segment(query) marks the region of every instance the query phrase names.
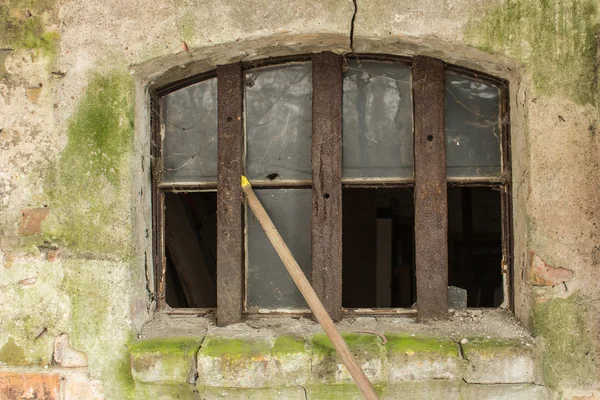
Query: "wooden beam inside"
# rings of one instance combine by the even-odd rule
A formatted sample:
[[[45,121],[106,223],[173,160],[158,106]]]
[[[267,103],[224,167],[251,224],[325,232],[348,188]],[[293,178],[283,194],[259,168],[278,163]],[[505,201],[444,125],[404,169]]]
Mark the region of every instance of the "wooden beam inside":
[[[224,326],[241,321],[242,316],[243,298],[243,222],[242,193],[240,183],[240,178],[243,174],[244,160],[244,130],[243,107],[244,99],[243,76],[241,63],[217,66],[218,88],[218,175],[217,198],[217,326]]]
[[[341,182],[342,172],[342,57],[329,51],[313,55],[312,62],[313,95],[312,112],[312,158],[313,200],[311,237],[312,243],[312,284],[316,292],[332,319],[336,321],[341,318],[342,306],[342,186]]]
[[[445,319],[448,315],[447,293],[448,289],[448,226],[445,121],[445,65],[443,61],[423,56],[416,56],[413,61],[412,72],[415,135],[414,140],[415,164],[415,237],[416,259],[417,299],[418,318],[422,320]]]

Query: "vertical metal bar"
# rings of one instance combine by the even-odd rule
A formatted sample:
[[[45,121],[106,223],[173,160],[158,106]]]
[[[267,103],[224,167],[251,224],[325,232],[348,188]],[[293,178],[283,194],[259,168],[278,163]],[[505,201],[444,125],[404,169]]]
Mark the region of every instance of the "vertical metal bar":
[[[416,56],[413,61],[412,76],[415,134],[414,141],[415,163],[415,237],[416,259],[417,297],[418,318],[422,320],[447,318],[448,314],[447,292],[448,278],[448,225],[445,129],[445,65],[443,61],[423,56]]]
[[[341,182],[342,168],[342,60],[339,55],[329,52],[312,55],[313,98],[312,109],[312,171],[313,185],[312,196],[313,200],[311,233],[312,253],[312,284],[316,292],[332,319],[336,321],[341,318],[342,304],[342,186]]]
[[[507,289],[504,295],[508,299],[504,299],[504,303],[507,304],[509,309],[514,312],[515,301],[514,300],[514,254],[512,212],[511,190],[512,184],[512,180],[510,132],[509,116],[510,110],[510,98],[508,85],[506,84],[500,86],[500,115],[502,123],[501,129],[502,161],[502,173],[506,183],[502,186],[501,197],[502,227],[502,249],[503,259],[502,270],[504,278],[507,280]]]
[[[160,103],[160,98],[152,94],[150,107],[151,111],[151,119],[152,139],[150,148],[152,184],[152,196],[153,230],[153,257],[155,276],[155,289],[157,306],[158,310],[162,310],[166,308],[165,285],[166,284],[164,271],[166,267],[166,262],[163,235],[164,231],[164,222],[163,213],[164,209],[163,194],[158,186],[162,179],[162,156],[161,121],[162,117]]]
[[[241,63],[217,66],[218,88],[218,174],[217,197],[217,326],[224,326],[241,321],[243,302],[243,224],[242,193],[240,183],[240,178],[243,174],[244,160],[244,131],[243,108],[244,96],[242,68]]]

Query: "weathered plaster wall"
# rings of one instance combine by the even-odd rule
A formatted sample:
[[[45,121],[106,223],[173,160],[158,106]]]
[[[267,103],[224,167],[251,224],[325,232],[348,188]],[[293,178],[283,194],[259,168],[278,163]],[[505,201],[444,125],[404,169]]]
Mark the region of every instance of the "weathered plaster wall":
[[[74,398],[127,398],[132,381],[127,349],[152,311],[152,287],[147,86],[211,68],[217,63],[326,49],[337,51],[377,52],[430,55],[510,79],[513,171],[515,313],[546,345],[542,360],[546,383],[564,392],[565,397],[600,395],[599,369],[600,331],[600,151],[598,73],[600,6],[597,0],[436,1],[342,0],[276,2],[272,1],[179,0],[168,2],[97,0],[6,0],[0,3],[0,304],[0,378],[10,373],[45,373],[41,388],[56,385],[53,374],[67,377],[63,388]],[[52,362],[56,337],[67,332],[72,347],[87,354],[87,364],[77,357],[76,366]],[[575,272],[566,274],[559,267]]]

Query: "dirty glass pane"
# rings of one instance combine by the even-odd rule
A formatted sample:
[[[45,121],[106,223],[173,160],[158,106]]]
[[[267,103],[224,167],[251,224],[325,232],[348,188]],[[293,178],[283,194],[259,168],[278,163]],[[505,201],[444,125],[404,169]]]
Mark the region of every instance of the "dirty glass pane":
[[[163,177],[163,182],[197,182],[216,181],[217,171],[217,79],[209,79],[168,94],[162,100],[162,122],[165,128],[163,142],[163,164],[164,168]]]
[[[250,179],[261,180],[290,180],[311,179],[312,72],[310,63],[297,63],[280,66],[268,67],[249,71],[246,76],[246,104],[247,174]]]
[[[413,144],[411,84],[410,68],[406,65],[364,61],[349,61],[343,84],[343,178],[396,178],[413,176]]]
[[[247,237],[247,310],[266,309],[309,309],[256,218],[248,206],[246,223]],[[264,189],[256,190],[256,194],[301,268],[309,279],[311,275],[311,202],[312,198],[311,189]]]
[[[501,172],[501,128],[499,94],[499,89],[490,83],[485,83],[451,72],[446,73],[446,131],[447,153],[447,173],[449,177],[484,177],[499,176]]]

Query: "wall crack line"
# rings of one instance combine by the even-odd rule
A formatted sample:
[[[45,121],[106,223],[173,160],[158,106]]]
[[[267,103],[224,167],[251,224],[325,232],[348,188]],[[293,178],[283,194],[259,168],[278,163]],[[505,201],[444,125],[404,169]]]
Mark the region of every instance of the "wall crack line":
[[[352,0],[354,7],[354,11],[351,19],[350,34],[350,48],[352,53],[354,53],[354,34],[355,22],[357,14],[357,1],[359,0]]]

